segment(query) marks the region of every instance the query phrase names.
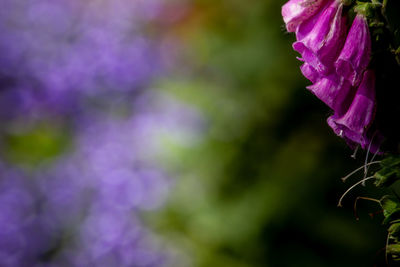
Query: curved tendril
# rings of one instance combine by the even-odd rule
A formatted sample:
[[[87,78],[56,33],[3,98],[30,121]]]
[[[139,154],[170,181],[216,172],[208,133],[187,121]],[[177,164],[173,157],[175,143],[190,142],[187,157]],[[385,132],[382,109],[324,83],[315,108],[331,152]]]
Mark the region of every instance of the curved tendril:
[[[361,200],[366,200],[375,202],[379,204],[380,204],[380,201],[376,199],[367,197],[357,197],[355,201],[354,202],[354,214],[356,218],[356,220],[359,220],[359,218],[357,214],[357,206],[358,200],[363,199]]]
[[[373,162],[374,162],[374,160],[378,154],[380,150],[378,149],[374,154],[372,158],[371,159],[370,163]],[[368,173],[370,166],[369,164],[367,167],[367,173]],[[364,177],[365,179],[366,177],[366,173]]]
[[[342,207],[342,201],[343,199],[347,194],[348,193],[354,188],[358,185],[363,183],[363,182],[367,181],[371,179],[375,179],[374,175],[369,177],[365,178],[351,186],[341,197],[339,200],[338,205],[338,207]]]
[[[373,162],[375,158],[378,154],[380,152],[379,148],[374,154],[373,157],[372,157],[370,162]]]
[[[344,183],[349,177],[350,177],[356,173],[364,168],[364,166],[362,166],[358,168],[347,175],[345,177],[341,178]],[[371,165],[380,163],[382,161],[373,161],[368,163],[365,165],[369,166]]]
[[[367,165],[370,152],[371,147],[374,139],[376,135],[376,130],[372,137],[370,143],[369,143],[366,155],[364,165],[364,176],[363,178],[365,179],[367,175],[368,171]],[[363,185],[365,185],[364,183]]]
[[[356,159],[356,156],[360,146],[357,146],[354,151],[354,152],[351,156],[351,158]]]

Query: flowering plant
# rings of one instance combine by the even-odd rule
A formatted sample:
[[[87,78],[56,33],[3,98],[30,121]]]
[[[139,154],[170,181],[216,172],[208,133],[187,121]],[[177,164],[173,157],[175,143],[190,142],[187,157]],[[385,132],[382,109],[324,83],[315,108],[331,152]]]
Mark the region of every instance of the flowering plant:
[[[364,178],[349,189],[342,197],[339,202],[340,207],[345,194],[358,184],[363,184],[368,180],[374,179],[376,187],[389,187],[400,178],[400,169],[398,152],[399,136],[398,127],[388,119],[399,114],[397,106],[393,99],[398,98],[398,94],[391,83],[400,72],[399,45],[393,37],[396,29],[392,26],[386,11],[391,2],[374,0],[368,1],[336,0],[291,0],[282,7],[282,15],[288,31],[295,33],[296,37],[293,47],[300,55],[299,60],[304,63],[300,68],[304,76],[313,83],[307,88],[330,108],[333,114],[326,121],[336,135],[342,137],[351,148],[355,150],[354,157],[359,147],[367,151],[364,166],[359,169],[364,169]],[[387,253],[393,255],[392,260],[399,260],[400,253],[399,224],[400,199],[392,196],[385,196],[380,200],[361,197],[356,199],[367,199],[376,201],[381,205],[385,219],[384,223],[389,226]],[[371,166],[379,163],[380,167],[375,169],[371,176],[367,177]],[[373,161],[378,155],[384,158],[378,161]],[[369,162],[369,152],[374,154]],[[356,172],[352,172],[345,180]]]

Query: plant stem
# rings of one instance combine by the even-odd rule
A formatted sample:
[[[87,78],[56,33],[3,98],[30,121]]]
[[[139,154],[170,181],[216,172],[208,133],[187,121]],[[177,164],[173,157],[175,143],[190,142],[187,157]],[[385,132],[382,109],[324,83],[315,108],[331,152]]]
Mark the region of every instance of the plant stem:
[[[383,10],[386,8],[388,1],[389,0],[383,0],[382,6]]]
[[[357,206],[358,200],[362,199],[363,200],[367,200],[375,202],[379,204],[380,204],[380,201],[379,200],[367,197],[357,197],[354,203],[354,214],[356,218],[356,220],[359,220],[359,218],[357,214]]]
[[[381,12],[383,16],[386,20],[387,21],[386,13],[386,9],[388,1],[389,0],[383,0],[381,11]]]
[[[353,171],[349,174],[342,178],[341,178],[344,183],[349,177],[350,177],[359,171],[365,168],[364,167],[364,165],[360,167]],[[380,163],[382,161],[372,161],[374,162],[367,163],[365,166],[369,166],[371,165]]]
[[[342,207],[342,201],[343,199],[347,194],[348,193],[355,187],[360,184],[361,184],[365,181],[367,181],[371,179],[375,179],[375,177],[373,176],[369,176],[371,177],[368,177],[358,182],[353,185],[343,194],[339,200],[338,205],[338,207]]]

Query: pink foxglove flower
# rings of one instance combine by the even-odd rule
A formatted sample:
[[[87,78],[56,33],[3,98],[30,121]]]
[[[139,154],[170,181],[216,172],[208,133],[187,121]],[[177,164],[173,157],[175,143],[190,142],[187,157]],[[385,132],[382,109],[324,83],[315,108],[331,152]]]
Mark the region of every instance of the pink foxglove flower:
[[[282,7],[282,13],[288,32],[295,32],[297,41],[293,45],[294,50],[300,53],[303,64],[300,68],[303,75],[313,83],[308,89],[333,110],[334,115],[328,118],[328,123],[335,133],[345,139],[350,146],[354,147],[359,144],[373,152],[378,151],[383,139],[382,135],[376,125],[372,126],[375,115],[376,104],[375,97],[375,74],[373,70],[367,70],[371,56],[371,38],[366,17],[361,14],[357,14],[349,31],[347,24],[347,15],[343,13],[343,0],[291,0]]]
[[[370,60],[371,54],[371,39],[368,24],[366,19],[362,14],[358,14],[354,20],[345,43],[344,47],[339,56],[335,64],[336,68],[336,72],[347,79],[351,82],[353,86],[357,86],[361,81],[363,73],[368,66]]]
[[[351,84],[345,79],[335,74],[334,74],[321,78],[319,81],[312,85],[307,87],[313,93],[321,100],[333,110],[337,114],[343,115],[348,109],[351,103],[353,95],[352,90]]]
[[[346,26],[346,18],[342,15],[343,5],[337,0],[332,0],[329,6],[321,10],[318,15],[301,24],[297,29],[296,34],[298,41],[293,44],[293,48],[301,54],[303,60],[312,66],[316,70],[321,73],[328,74],[333,68],[335,62],[345,40]]]
[[[285,4],[282,8],[282,15],[287,28],[288,32],[295,32],[298,26],[303,22],[315,14],[321,7],[323,5],[328,1],[326,0],[291,0]]]
[[[359,144],[364,148],[368,146],[370,142],[367,137],[367,131],[374,118],[375,112],[375,73],[371,70],[367,70],[364,74],[363,80],[358,88],[350,107],[344,115],[336,114],[328,118],[328,123],[332,128],[336,134],[346,139]]]
[[[320,77],[320,75],[311,65],[306,62],[302,65],[301,65],[300,69],[303,75],[309,80],[313,83],[316,83]]]

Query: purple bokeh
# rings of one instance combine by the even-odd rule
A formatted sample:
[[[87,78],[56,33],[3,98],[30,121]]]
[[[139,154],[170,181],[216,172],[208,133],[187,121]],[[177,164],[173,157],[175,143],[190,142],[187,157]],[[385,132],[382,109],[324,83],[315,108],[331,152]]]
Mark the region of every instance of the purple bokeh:
[[[157,159],[167,141],[186,146],[197,142],[204,123],[198,112],[159,90],[150,89],[153,79],[166,72],[162,58],[167,58],[164,41],[153,37],[149,26],[162,9],[162,0],[98,0],[90,1],[68,0],[56,1],[0,0],[0,110],[0,138],[15,131],[22,136],[38,124],[55,121],[67,130],[69,145],[48,162],[27,169],[9,160],[4,151],[0,152],[0,266],[20,267],[45,266],[104,266],[109,267],[138,266],[167,266],[170,257],[159,238],[144,225],[142,214],[160,207],[165,201],[172,185],[164,167]]]
[[[172,184],[161,164],[157,159],[159,153],[163,153],[164,138],[180,146],[192,145],[200,140],[200,133],[205,125],[202,117],[196,110],[165,94],[155,91],[151,91],[139,97],[128,114],[120,115],[90,112],[76,131],[74,143],[68,151],[58,156],[52,164],[32,174],[17,173],[1,168],[2,177],[0,187],[0,207],[5,207],[0,214],[0,235],[4,237],[0,249],[3,261],[11,262],[7,266],[166,266],[172,259],[158,238],[142,224],[141,213],[157,209],[165,202]]]
[[[158,13],[162,5],[162,0],[133,1],[123,0],[110,1],[106,0],[90,1],[61,1],[39,0],[33,4],[26,0],[1,0],[0,21],[0,87],[0,103],[5,104],[0,107],[0,115],[6,119],[22,113],[48,111],[61,113],[78,111],[86,97],[97,97],[102,94],[128,94],[148,85],[153,76],[162,72],[162,64],[158,44],[146,31],[146,27]]]

